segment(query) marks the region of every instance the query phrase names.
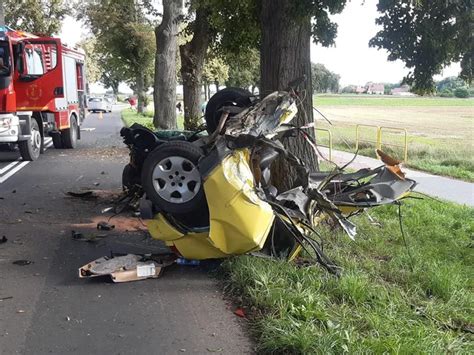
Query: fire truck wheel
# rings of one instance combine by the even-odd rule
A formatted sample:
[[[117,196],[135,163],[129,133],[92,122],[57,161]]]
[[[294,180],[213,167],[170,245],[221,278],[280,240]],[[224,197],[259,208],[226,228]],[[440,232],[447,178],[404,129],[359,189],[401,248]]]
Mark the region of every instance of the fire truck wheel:
[[[61,134],[57,133],[51,135],[53,143],[54,148],[57,149],[61,149],[63,148],[62,137],[61,139]]]
[[[31,126],[31,135],[30,139],[23,141],[19,142],[19,146],[21,157],[26,161],[34,161],[38,159],[41,151],[42,139],[37,121],[35,119],[31,119],[30,128]]]
[[[71,149],[75,148],[76,147],[77,139],[77,129],[78,129],[76,117],[73,114],[70,119],[70,128],[62,130],[61,133],[62,141],[64,148]]]

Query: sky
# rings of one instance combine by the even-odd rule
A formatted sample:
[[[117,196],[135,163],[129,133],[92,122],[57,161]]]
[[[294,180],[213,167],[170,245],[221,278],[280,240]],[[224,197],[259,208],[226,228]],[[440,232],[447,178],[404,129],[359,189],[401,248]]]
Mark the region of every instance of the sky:
[[[408,70],[401,61],[388,62],[386,51],[368,47],[368,41],[379,31],[375,21],[378,14],[376,7],[378,0],[351,0],[347,4],[343,12],[331,17],[338,25],[338,34],[333,47],[325,48],[312,42],[311,49],[311,60],[316,63],[322,63],[330,70],[341,76],[340,84],[342,88],[350,84],[357,85],[363,85],[369,81],[397,83],[407,74]],[[79,22],[71,17],[67,17],[63,22],[62,30],[60,36],[65,42],[74,45],[87,33],[87,29],[83,28]],[[444,69],[441,75],[435,77],[436,80],[449,76],[457,76],[460,70],[459,64],[457,63]]]

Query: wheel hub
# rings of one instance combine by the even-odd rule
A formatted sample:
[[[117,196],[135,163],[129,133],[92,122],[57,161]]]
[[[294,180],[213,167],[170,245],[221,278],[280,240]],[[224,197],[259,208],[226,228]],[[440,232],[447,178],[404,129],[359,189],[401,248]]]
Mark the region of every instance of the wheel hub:
[[[199,191],[201,184],[201,176],[195,164],[183,157],[177,156],[172,156],[163,159],[156,165],[153,171],[153,184],[157,194],[167,202],[178,203],[184,203],[193,199]]]

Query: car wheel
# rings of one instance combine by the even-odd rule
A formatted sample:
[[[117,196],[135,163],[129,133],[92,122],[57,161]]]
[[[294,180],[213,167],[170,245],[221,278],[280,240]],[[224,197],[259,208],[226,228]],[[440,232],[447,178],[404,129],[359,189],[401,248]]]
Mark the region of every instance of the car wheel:
[[[250,97],[254,96],[249,91],[239,88],[234,88],[230,87],[232,88],[227,88],[217,92],[217,93],[212,96],[207,104],[205,112],[205,119],[208,133],[213,133],[216,129],[219,123],[222,113],[218,110],[225,106],[248,107],[251,103]]]
[[[150,153],[145,160],[142,168],[141,183],[148,198],[161,210],[169,213],[184,214],[206,206],[206,202],[203,187],[202,178],[197,165],[202,153],[200,149],[189,142],[181,141],[173,141],[162,144]]]
[[[29,139],[24,141],[19,141],[19,148],[21,156],[25,161],[34,161],[38,159],[42,148],[43,142],[43,138],[42,138],[38,124],[36,120],[32,118],[30,123],[31,131],[31,135]]]
[[[65,148],[72,149],[76,147],[77,141],[77,135],[78,127],[76,118],[73,114],[70,119],[70,128],[62,130],[61,133],[62,141],[64,149]]]

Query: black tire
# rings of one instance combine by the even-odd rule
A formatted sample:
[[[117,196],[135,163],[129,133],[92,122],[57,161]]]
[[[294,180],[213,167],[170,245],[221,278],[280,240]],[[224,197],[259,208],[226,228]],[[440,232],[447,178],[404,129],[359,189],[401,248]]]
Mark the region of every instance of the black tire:
[[[140,185],[141,184],[140,175],[139,171],[131,165],[127,164],[124,168],[122,174],[122,185],[123,191],[129,190],[131,188],[136,184]]]
[[[219,123],[222,113],[218,110],[224,106],[232,106],[245,107],[250,106],[251,102],[250,98],[253,96],[249,91],[239,88],[226,88],[218,92],[211,97],[206,106],[205,117],[207,128],[208,133],[213,133],[216,129]]]
[[[183,141],[172,141],[163,144],[152,151],[147,157],[144,162],[141,175],[141,182],[147,197],[159,210],[173,214],[183,214],[202,209],[207,208],[203,187],[203,182],[200,173],[197,169],[197,164],[202,155],[202,151],[191,143]]]
[[[28,161],[34,161],[38,159],[40,155],[41,151],[42,142],[42,138],[38,124],[36,120],[32,118],[30,123],[31,131],[31,138],[27,140],[18,142],[18,144],[21,156],[23,160]]]
[[[77,128],[78,130],[77,120],[75,116],[71,114],[70,123],[70,128],[62,130],[61,133],[63,147],[69,149],[73,149],[76,147],[77,143]]]
[[[54,148],[57,149],[61,149],[63,148],[63,144],[62,140],[61,135],[60,133],[55,133],[57,134],[52,134],[51,136]]]

